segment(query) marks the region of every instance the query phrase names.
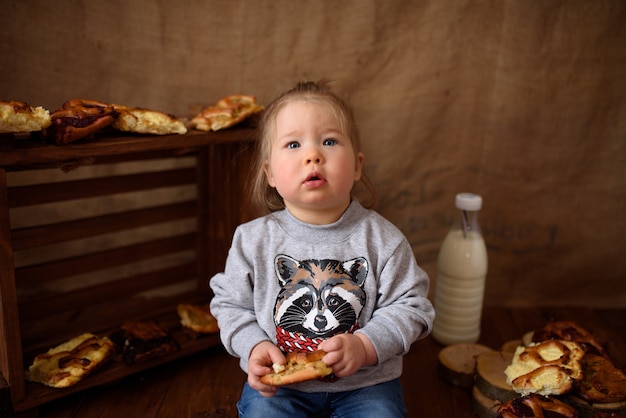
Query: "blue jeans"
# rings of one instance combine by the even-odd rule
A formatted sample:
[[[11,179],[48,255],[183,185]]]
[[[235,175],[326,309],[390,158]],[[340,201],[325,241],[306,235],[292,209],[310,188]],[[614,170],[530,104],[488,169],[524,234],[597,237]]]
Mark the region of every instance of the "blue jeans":
[[[286,387],[281,387],[274,397],[265,398],[245,383],[240,400],[237,405],[240,418],[375,418],[396,418],[405,417],[407,412],[403,399],[403,392],[399,378],[388,382],[351,391],[333,393],[325,392],[307,393],[293,390]]]

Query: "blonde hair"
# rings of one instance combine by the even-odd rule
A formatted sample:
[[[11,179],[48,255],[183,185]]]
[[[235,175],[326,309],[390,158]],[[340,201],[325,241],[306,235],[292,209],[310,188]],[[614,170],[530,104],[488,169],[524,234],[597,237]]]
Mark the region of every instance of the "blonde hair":
[[[346,102],[328,88],[325,82],[309,82],[299,83],[293,88],[277,96],[264,110],[259,126],[259,135],[255,159],[253,176],[250,186],[250,195],[253,205],[258,209],[267,213],[285,208],[284,201],[275,188],[271,187],[268,183],[264,168],[265,164],[270,158],[271,147],[275,130],[276,118],[281,109],[287,104],[294,101],[306,101],[326,105],[333,114],[338,122],[343,133],[350,138],[355,154],[361,153],[360,137],[352,111]],[[366,198],[353,197],[359,200],[363,206],[369,208],[373,207],[376,201],[376,193],[372,183],[364,172],[362,172],[360,181],[368,197]]]

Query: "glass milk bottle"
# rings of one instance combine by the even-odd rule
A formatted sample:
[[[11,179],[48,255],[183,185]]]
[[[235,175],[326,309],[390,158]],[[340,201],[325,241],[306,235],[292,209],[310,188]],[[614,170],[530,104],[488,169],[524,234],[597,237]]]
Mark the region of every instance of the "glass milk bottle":
[[[458,213],[442,244],[438,257],[434,304],[436,314],[432,334],[434,339],[444,345],[459,343],[472,343],[477,341],[480,335],[480,328],[485,282],[487,270],[487,251],[478,222],[478,212],[482,206],[482,196],[469,193],[459,193],[454,200]]]

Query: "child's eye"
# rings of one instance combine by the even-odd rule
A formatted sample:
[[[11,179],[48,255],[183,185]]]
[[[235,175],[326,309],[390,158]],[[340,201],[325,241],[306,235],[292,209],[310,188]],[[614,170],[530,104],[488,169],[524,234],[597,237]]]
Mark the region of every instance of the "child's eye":
[[[290,149],[295,149],[301,146],[300,145],[298,142],[291,142],[287,144],[287,148]]]
[[[332,138],[328,138],[323,141],[323,145],[326,146],[332,146],[336,144],[336,140]]]

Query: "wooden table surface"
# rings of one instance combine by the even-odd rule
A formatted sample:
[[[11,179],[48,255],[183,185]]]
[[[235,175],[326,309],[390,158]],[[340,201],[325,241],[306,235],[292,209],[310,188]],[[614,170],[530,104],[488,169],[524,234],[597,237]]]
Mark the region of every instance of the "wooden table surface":
[[[53,402],[39,408],[39,418],[94,417],[106,418],[133,417],[237,417],[236,405],[245,375],[238,367],[238,361],[228,355],[219,347],[146,371],[105,387],[91,389]],[[551,320],[573,320],[607,342],[608,351],[619,368],[626,368],[626,309],[599,309],[564,307],[508,309],[489,307],[484,310],[483,331],[479,343],[497,349],[506,342],[519,339],[528,331],[541,327]],[[474,417],[470,391],[452,386],[439,376],[437,370],[437,356],[442,347],[429,337],[415,343],[405,359],[405,367],[402,379],[409,413],[407,417],[448,418]]]

